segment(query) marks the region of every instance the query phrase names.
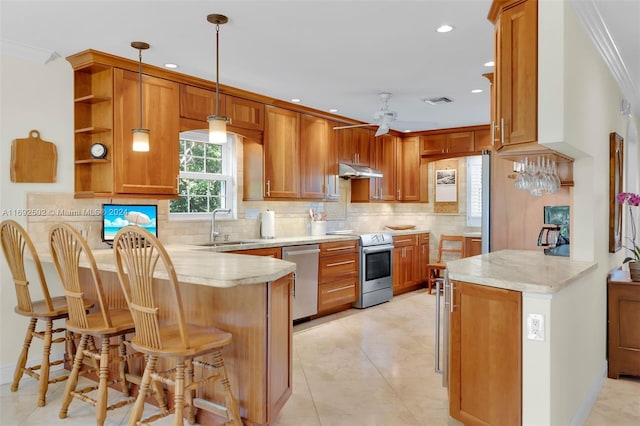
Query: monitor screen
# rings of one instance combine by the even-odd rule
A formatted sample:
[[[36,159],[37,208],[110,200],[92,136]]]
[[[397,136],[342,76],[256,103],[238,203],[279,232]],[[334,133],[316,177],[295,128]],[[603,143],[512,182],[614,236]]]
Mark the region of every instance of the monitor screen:
[[[122,228],[128,225],[137,225],[143,227],[157,237],[158,236],[157,227],[157,205],[121,204],[103,204],[102,209],[102,217],[103,221],[102,232],[102,240],[105,242],[112,242],[117,232]]]

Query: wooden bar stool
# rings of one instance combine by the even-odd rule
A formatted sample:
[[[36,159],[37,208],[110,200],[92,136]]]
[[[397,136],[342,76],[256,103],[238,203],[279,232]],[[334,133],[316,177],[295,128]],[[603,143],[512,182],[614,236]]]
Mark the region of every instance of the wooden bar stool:
[[[119,278],[136,326],[136,333],[131,342],[133,348],[148,355],[137,399],[130,416],[129,425],[150,422],[174,413],[173,425],[182,425],[185,405],[189,423],[195,423],[196,407],[227,417],[227,425],[242,425],[237,402],[232,393],[221,351],[223,347],[231,342],[231,334],[212,327],[206,327],[188,323],[185,316],[178,279],[172,262],[162,243],[149,232],[139,226],[127,226],[116,234],[113,246]],[[170,410],[163,410],[139,422],[142,416],[146,394],[152,381],[161,382],[174,387],[174,407]],[[196,397],[198,387],[212,381],[220,381],[224,394],[224,406]],[[175,360],[175,368],[163,372],[157,371],[156,364],[159,358],[166,358]],[[210,364],[193,358],[211,354],[213,360]],[[152,278],[157,268],[168,278],[160,280]],[[201,379],[194,382],[194,366],[202,370]]]
[[[436,262],[427,265],[427,281],[428,293],[431,294],[432,290],[436,285],[437,281],[443,281],[443,272],[446,268],[445,261],[458,259],[463,257],[464,247],[464,237],[459,235],[445,235],[443,233],[440,237]]]
[[[64,296],[51,298],[46,280],[36,251],[32,241],[23,227],[13,220],[5,220],[0,225],[0,235],[3,252],[13,278],[17,299],[16,313],[30,318],[23,347],[16,366],[11,391],[16,392],[19,386],[19,382],[25,373],[39,381],[38,392],[38,406],[44,406],[46,402],[47,385],[68,379],[68,375],[62,375],[50,380],[50,368],[63,363],[64,359],[50,361],[51,344],[65,342],[67,346],[66,351],[69,357],[73,356],[72,341],[65,328],[59,328],[53,329],[53,320],[66,319],[68,315],[66,300]],[[43,296],[43,300],[32,300],[25,269],[24,249],[27,248],[34,263]],[[26,366],[30,347],[34,337],[38,338],[43,340],[42,365]],[[38,320],[44,321],[45,326],[44,331],[35,331]],[[65,332],[65,337],[53,338],[53,335]],[[90,308],[91,303],[83,307]]]
[[[126,307],[109,307],[94,257],[86,242],[77,230],[67,224],[57,224],[50,230],[49,241],[54,264],[64,288],[69,309],[69,316],[67,320],[67,329],[81,336],[69,378],[63,396],[63,401],[59,414],[59,418],[66,418],[70,402],[75,397],[96,407],[96,424],[103,425],[107,411],[134,402],[134,398],[129,397],[129,387],[127,361],[136,354],[128,355],[125,343],[125,334],[134,332],[134,324],[129,311]],[[98,385],[79,389],[75,389],[86,357],[94,371],[98,372],[99,380]],[[108,406],[108,386],[120,382],[125,399]],[[110,363],[118,363],[118,379],[109,380],[109,367]],[[80,265],[83,259],[91,274],[91,279],[81,279]],[[117,337],[118,356],[111,356],[111,337]],[[89,313],[84,308],[93,299],[95,306]],[[92,398],[87,394],[97,389],[97,398]],[[100,339],[100,351],[96,347],[96,338]]]

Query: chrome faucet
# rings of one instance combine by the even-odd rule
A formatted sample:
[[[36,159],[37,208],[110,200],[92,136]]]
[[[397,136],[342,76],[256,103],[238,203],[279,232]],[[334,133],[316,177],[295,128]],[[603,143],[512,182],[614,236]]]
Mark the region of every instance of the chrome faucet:
[[[219,236],[220,232],[216,231],[215,222],[215,217],[217,213],[225,213],[227,214],[231,212],[231,209],[214,209],[212,213],[211,222],[211,229],[210,242],[214,242],[216,237]]]

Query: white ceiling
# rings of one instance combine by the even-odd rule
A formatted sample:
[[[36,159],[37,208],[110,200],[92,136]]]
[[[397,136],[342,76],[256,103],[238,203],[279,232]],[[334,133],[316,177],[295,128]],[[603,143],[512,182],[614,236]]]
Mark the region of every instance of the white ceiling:
[[[492,0],[333,1],[329,0],[265,1],[142,1],[55,1],[2,0],[0,7],[0,33],[4,55],[11,51],[6,46],[20,46],[44,54],[43,62],[53,53],[63,57],[90,48],[137,60],[137,51],[130,47],[130,41],[139,40],[151,43],[151,48],[143,53],[143,62],[159,66],[171,61],[180,64],[177,71],[215,81],[215,26],[206,21],[207,14],[220,13],[228,16],[230,21],[220,29],[220,83],[285,100],[301,98],[301,104],[320,110],[339,109],[337,114],[367,122],[380,107],[379,92],[392,92],[389,107],[399,115],[391,127],[400,130],[421,130],[489,123],[489,83],[481,74],[494,71],[482,65],[493,58],[493,26],[486,18]],[[620,38],[620,51],[629,58],[628,67],[632,75],[640,79],[640,0],[583,0],[596,1],[605,17],[616,23],[611,30],[612,36]],[[421,99],[444,96],[454,99],[452,104],[434,106],[424,103]],[[444,23],[455,26],[454,32],[439,34],[434,29]],[[473,95],[470,90],[480,88],[485,92]]]

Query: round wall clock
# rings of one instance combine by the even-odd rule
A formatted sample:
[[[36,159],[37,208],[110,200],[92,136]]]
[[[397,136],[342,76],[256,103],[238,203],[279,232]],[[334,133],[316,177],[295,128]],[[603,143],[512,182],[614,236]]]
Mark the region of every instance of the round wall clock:
[[[95,143],[91,145],[90,149],[90,153],[93,158],[97,159],[101,159],[105,158],[107,153],[107,149],[106,146],[100,143]]]

